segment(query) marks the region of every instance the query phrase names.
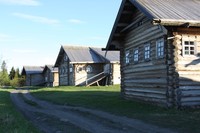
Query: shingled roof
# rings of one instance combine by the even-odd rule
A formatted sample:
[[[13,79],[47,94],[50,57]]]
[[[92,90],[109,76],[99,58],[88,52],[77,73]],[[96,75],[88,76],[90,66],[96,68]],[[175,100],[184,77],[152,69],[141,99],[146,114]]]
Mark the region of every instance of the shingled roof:
[[[104,63],[112,61],[116,61],[116,59],[119,63],[119,52],[117,53],[111,52],[108,54],[108,58],[105,58],[105,52],[101,50],[101,48],[88,47],[78,46],[62,46],[61,48],[55,64],[55,66],[59,66],[58,65],[62,58],[64,53],[67,55],[70,61],[70,63]],[[115,59],[114,57],[115,55]],[[112,54],[114,55],[111,55]]]
[[[42,74],[42,73],[44,69],[44,67],[40,66],[23,66],[22,73],[22,75],[33,74]]]
[[[138,11],[142,12],[154,25],[173,26],[179,26],[196,27],[200,27],[200,0],[122,0],[122,2],[116,19],[111,33],[108,41],[106,49],[113,50],[119,50],[119,48],[117,47],[113,47],[119,45],[117,41],[116,41],[123,32],[136,22],[132,22],[134,14]]]
[[[153,23],[160,23],[164,25],[181,25],[185,23],[187,23],[191,26],[200,26],[200,1],[198,0],[130,0],[135,6],[147,16],[155,22]]]
[[[48,69],[52,72],[58,72],[58,68],[56,67],[53,66],[55,65],[45,65],[43,72],[43,73]]]

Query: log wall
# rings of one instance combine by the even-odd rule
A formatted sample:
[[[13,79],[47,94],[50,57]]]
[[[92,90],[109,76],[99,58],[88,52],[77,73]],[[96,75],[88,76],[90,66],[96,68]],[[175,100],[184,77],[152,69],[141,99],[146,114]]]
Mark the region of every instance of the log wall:
[[[177,87],[175,92],[176,98],[176,103],[178,107],[190,106],[200,106],[200,59],[199,55],[200,51],[200,32],[194,32],[188,31],[190,32],[174,32],[174,37],[173,44],[175,48],[174,49],[174,65],[176,69],[177,74],[178,72]],[[184,55],[182,51],[183,49],[183,44],[182,46],[184,40],[193,41],[195,42],[197,53],[196,55]],[[189,30],[188,28],[187,31]]]
[[[165,28],[161,26],[153,26],[149,20],[142,14],[138,13],[136,19],[142,19],[142,25],[130,27],[128,32],[124,33],[125,37],[123,43],[122,41],[120,56],[122,64],[121,69],[121,73],[122,77],[121,79],[122,85],[121,83],[122,94],[125,98],[138,99],[144,101],[153,102],[160,105],[167,106],[172,106],[172,101],[167,94],[168,86],[168,75],[166,61],[166,55],[162,58],[157,58],[156,51],[156,39],[164,38],[166,46],[166,32],[167,32]],[[146,61],[144,59],[144,46],[146,43],[150,43],[150,60]],[[139,60],[137,63],[133,62],[133,50],[137,48],[139,49]],[[130,55],[129,57],[130,63],[126,64],[125,61],[125,51],[129,51]],[[165,45],[165,53],[167,53]],[[134,21],[140,21],[132,19]]]

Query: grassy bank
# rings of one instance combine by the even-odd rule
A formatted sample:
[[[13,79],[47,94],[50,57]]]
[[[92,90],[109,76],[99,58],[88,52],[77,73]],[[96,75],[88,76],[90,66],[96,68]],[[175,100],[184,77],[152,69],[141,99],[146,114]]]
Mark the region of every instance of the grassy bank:
[[[26,120],[25,119],[15,108],[10,99],[10,91],[13,89],[1,89],[0,87],[0,133],[34,133],[38,133],[38,131]]]
[[[120,97],[120,90],[119,86],[110,86],[108,87],[67,87],[47,88],[43,88],[36,90],[32,90],[32,94],[37,97],[41,99],[47,100],[57,104],[77,106],[81,106],[89,108],[97,109],[113,113],[113,114],[122,115],[133,118],[144,120],[146,122],[158,125],[164,127],[172,128],[181,132],[191,132],[196,133],[200,131],[200,110],[185,110],[167,109],[163,108],[142,103],[125,100]]]

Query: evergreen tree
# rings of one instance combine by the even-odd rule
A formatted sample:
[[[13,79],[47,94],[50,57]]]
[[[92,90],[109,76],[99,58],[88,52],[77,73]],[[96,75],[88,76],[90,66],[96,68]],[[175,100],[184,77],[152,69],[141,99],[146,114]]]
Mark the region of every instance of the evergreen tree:
[[[19,78],[21,77],[20,74],[19,68],[18,67],[15,71],[16,76]]]
[[[4,59],[1,66],[1,70],[3,71],[7,71],[6,63]]]
[[[13,80],[15,76],[16,71],[15,71],[14,67],[12,67],[9,75],[10,80]]]
[[[2,70],[0,73],[0,86],[6,86],[10,85],[9,74],[8,76],[7,70],[6,63],[7,62],[3,61],[1,66],[1,70]]]

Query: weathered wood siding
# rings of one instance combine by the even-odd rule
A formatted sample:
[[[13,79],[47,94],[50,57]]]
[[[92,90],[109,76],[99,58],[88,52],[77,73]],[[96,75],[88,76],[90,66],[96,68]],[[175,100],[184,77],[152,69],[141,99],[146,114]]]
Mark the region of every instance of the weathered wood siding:
[[[121,79],[120,68],[120,64],[118,63],[113,63],[112,66],[111,70],[112,68],[112,78],[111,76],[112,80],[112,84],[114,85],[119,84],[121,83]]]
[[[61,86],[74,85],[73,82],[74,84],[74,80],[73,76],[74,70],[73,65],[69,64],[69,62],[70,62],[68,58],[66,58],[66,55],[64,55],[60,65],[59,66],[59,85]]]
[[[78,85],[82,83],[85,83],[86,79],[88,79],[104,71],[103,69],[103,65],[105,64],[97,64],[93,63],[91,64],[78,64],[74,65],[75,67],[75,85]],[[87,72],[86,69],[87,66],[91,66],[92,70],[92,72]]]
[[[184,106],[200,106],[200,55],[199,57],[200,49],[200,30],[198,29],[191,31],[193,30],[188,29],[183,29],[179,31],[181,32],[174,32],[174,37],[175,37],[173,41],[174,51],[174,65],[176,69],[176,73],[178,73],[176,84],[177,87],[175,91],[176,97],[176,102],[177,106],[181,107]],[[195,42],[197,55],[184,55],[183,52],[183,41],[193,41]]]
[[[166,61],[166,55],[162,58],[157,58],[156,51],[156,40],[160,38],[164,38],[166,46],[166,36],[167,31],[164,27],[160,26],[153,26],[151,22],[140,12],[138,11],[133,19],[136,23],[130,27],[128,32],[124,33],[125,37],[122,42],[120,56],[122,64],[121,68],[122,82],[121,86],[122,90],[122,94],[127,98],[140,99],[140,100],[154,102],[161,105],[167,106],[171,106],[171,102],[169,100],[167,96],[167,92],[168,82],[167,77],[168,77]],[[150,43],[150,60],[145,62],[144,58],[144,46],[146,43]],[[133,60],[133,50],[138,48],[139,52],[139,60],[136,64]],[[126,64],[125,60],[125,55],[126,51],[129,51],[129,57],[130,63]],[[166,47],[165,48],[165,54],[166,52]]]
[[[40,86],[44,85],[44,79],[43,74],[29,74],[31,75],[26,75],[26,86]]]
[[[58,72],[54,72],[53,75],[54,79],[53,84],[53,86],[59,86],[59,73]]]
[[[50,69],[47,69],[44,74],[45,82],[45,86],[53,86],[54,79],[53,78],[53,74]]]

